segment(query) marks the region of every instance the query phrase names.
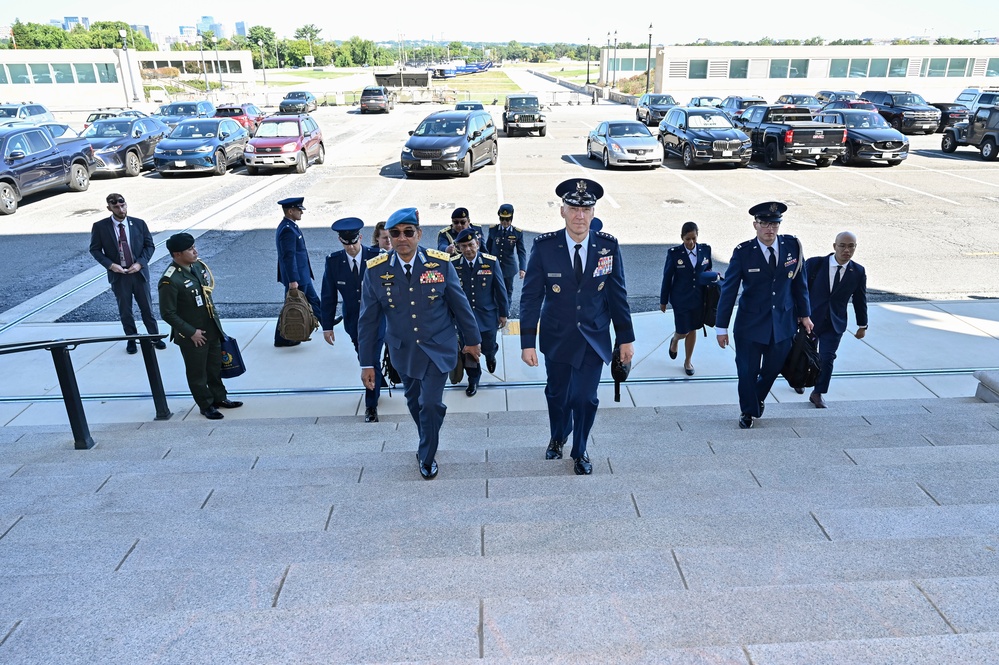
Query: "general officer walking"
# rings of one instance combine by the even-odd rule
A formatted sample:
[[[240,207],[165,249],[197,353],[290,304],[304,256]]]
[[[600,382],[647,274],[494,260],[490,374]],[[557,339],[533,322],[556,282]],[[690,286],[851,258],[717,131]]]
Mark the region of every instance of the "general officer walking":
[[[375,369],[378,363],[379,329],[385,320],[385,343],[389,348],[393,364],[402,377],[408,408],[419,432],[418,467],[421,476],[428,480],[436,477],[439,468],[435,458],[439,441],[439,433],[446,411],[443,395],[446,378],[457,361],[459,349],[455,325],[466,345],[460,350],[478,360],[480,353],[480,337],[475,319],[447,253],[418,246],[422,236],[417,208],[404,208],[393,213],[386,223],[394,249],[369,260],[363,280],[360,318],[358,324],[359,358],[362,369],[360,378],[367,389],[374,389],[377,379]]]
[[[184,360],[188,385],[202,415],[211,420],[223,419],[223,415],[217,408],[239,408],[243,402],[229,400],[220,376],[222,364],[221,339],[223,333],[220,320],[212,298],[214,279],[206,264],[200,261],[193,236],[186,233],[172,235],[165,244],[173,259],[163,274],[158,285],[159,305],[162,318],[172,328],[170,339],[178,346]]]
[[[820,373],[809,399],[816,408],[827,408],[824,396],[828,391],[837,351],[848,322],[847,305],[852,299],[857,326],[856,339],[864,339],[868,326],[867,291],[867,279],[864,267],[852,260],[857,247],[857,237],[853,233],[844,231],[837,235],[833,244],[834,253],[810,258],[806,261],[805,270],[808,281],[814,335],[817,337],[820,357]]]
[[[488,227],[488,235],[485,246],[485,251],[496,256],[503,273],[503,279],[509,299],[513,300],[514,277],[524,278],[527,262],[527,257],[522,229],[513,226],[514,208],[511,204],[503,203],[498,210],[499,223]]]
[[[328,344],[333,345],[335,341],[336,310],[339,296],[343,296],[342,317],[344,329],[351,338],[356,353],[358,349],[358,322],[361,304],[361,285],[367,268],[366,262],[380,254],[379,248],[363,246],[361,230],[365,223],[360,219],[353,216],[335,221],[330,228],[337,233],[343,249],[332,253],[326,258],[325,269],[322,283],[321,310],[320,318],[324,338]],[[378,422],[377,406],[380,394],[381,381],[376,381],[374,388],[365,392],[365,422]],[[385,326],[383,320],[379,329],[377,355],[381,355]]]
[[[753,419],[761,417],[765,409],[765,399],[781,370],[789,352],[798,321],[808,331],[812,331],[808,290],[802,270],[804,260],[801,244],[795,236],[777,234],[786,205],[779,202],[765,202],[752,207],[748,213],[754,217],[755,238],[736,245],[722,284],[717,316],[716,335],[720,347],[725,348],[729,342],[728,328],[740,287],[742,291],[734,325],[734,335],[740,408],[739,427],[745,429],[753,427]]]
[[[458,235],[456,243],[461,254],[451,259],[463,290],[474,314],[481,338],[481,350],[486,359],[487,370],[491,373],[496,371],[497,330],[505,326],[509,312],[509,301],[501,270],[496,256],[479,252],[479,243],[473,230],[467,228]],[[467,368],[468,384],[465,394],[472,398],[476,393],[482,372],[480,364]]]
[[[563,181],[554,191],[562,200],[560,213],[565,223],[565,229],[537,236],[529,259],[521,297],[521,341],[523,362],[532,367],[539,365],[537,350],[540,319],[540,351],[544,354],[547,379],[545,392],[550,420],[550,438],[545,459],[561,459],[564,445],[571,433],[574,471],[577,475],[590,475],[593,468],[585,449],[598,406],[597,390],[603,365],[611,363],[613,352],[609,325],[613,322],[622,363],[631,362],[635,337],[627,295],[621,253],[617,240],[609,234],[590,231],[596,202],[603,194],[603,188],[596,182],[584,179]]]
[[[297,223],[301,220],[304,209],[304,197],[291,197],[277,202],[283,209],[284,216],[277,228],[275,237],[278,257],[277,280],[283,284],[286,294],[289,289],[298,289],[304,293],[318,320],[320,316],[320,299],[313,285],[314,278],[304,237]],[[280,335],[278,327],[275,327],[275,347],[296,346],[301,342],[286,339]]]
[[[148,265],[155,251],[155,244],[146,223],[141,219],[128,216],[126,199],[120,194],[112,193],[106,197],[107,207],[111,215],[93,224],[89,249],[92,256],[108,270],[108,280],[116,300],[123,329],[126,335],[138,335],[133,310],[133,300],[138,307],[147,334],[158,334],[158,324],[152,310],[150,280]],[[136,341],[128,340],[125,351],[130,354],[137,353]],[[161,340],[157,340],[154,345],[157,349],[166,349],[166,344]]]

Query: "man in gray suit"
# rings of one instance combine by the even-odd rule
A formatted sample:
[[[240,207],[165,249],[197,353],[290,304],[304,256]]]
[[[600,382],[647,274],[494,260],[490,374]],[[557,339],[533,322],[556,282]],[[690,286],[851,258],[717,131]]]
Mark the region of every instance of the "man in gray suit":
[[[133,300],[138,306],[147,334],[158,334],[158,324],[152,309],[148,266],[155,250],[155,244],[144,220],[127,216],[127,202],[121,194],[111,192],[106,199],[111,216],[95,223],[92,228],[90,247],[90,254],[108,270],[108,280],[117,301],[121,321],[125,335],[138,335],[133,311]],[[138,353],[135,340],[129,340],[126,346],[127,353],[132,354]],[[154,344],[157,349],[165,349],[166,345],[161,339]]]

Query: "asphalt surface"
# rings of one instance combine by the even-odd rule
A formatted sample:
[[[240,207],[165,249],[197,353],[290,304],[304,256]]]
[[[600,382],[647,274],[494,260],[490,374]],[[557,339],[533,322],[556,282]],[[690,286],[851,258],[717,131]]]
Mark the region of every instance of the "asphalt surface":
[[[605,230],[621,239],[631,304],[636,311],[657,310],[664,251],[678,240],[680,225],[690,219],[700,224],[702,241],[713,246],[716,268],[723,270],[734,245],[754,236],[747,208],[762,200],[782,200],[790,206],[781,231],[799,236],[808,255],[829,253],[836,232],[852,229],[860,238],[856,260],[866,266],[873,300],[999,298],[999,229],[993,221],[999,211],[999,165],[984,161],[970,148],[947,156],[939,150],[940,135],[911,136],[911,157],[897,168],[878,164],[820,169],[802,164],[771,171],[755,161],[748,170],[716,165],[687,171],[675,157],[656,170],[605,169],[585,157],[586,133],[601,120],[634,117],[633,108],[614,104],[551,107],[548,136],[499,137],[499,165],[480,168],[468,178],[403,178],[397,160],[407,134],[426,115],[442,106],[401,105],[386,115],[362,115],[348,107],[322,107],[314,115],[326,134],[327,162],[301,175],[279,172],[251,177],[240,167],[221,177],[197,175],[166,180],[149,171],[137,178],[95,177],[88,192],[59,191],[26,198],[15,215],[0,219],[5,260],[0,265],[0,313],[96,265],[88,253],[90,225],[107,214],[103,200],[112,190],[126,195],[130,214],[146,220],[154,234],[195,228],[207,231],[197,239],[199,250],[218,280],[217,299],[226,317],[276,316],[284,292],[277,283],[273,230],[281,216],[275,202],[286,196],[305,195],[307,210],[302,223],[317,280],[321,279],[325,254],[341,248],[328,224],[343,216],[359,216],[370,226],[400,207],[419,207],[428,247],[455,206],[467,206],[476,225],[494,224],[497,205],[507,201],[516,207],[515,223],[533,236],[562,226],[553,190],[559,181],[577,176],[598,180],[608,193],[596,208]],[[109,291],[70,311],[53,310],[52,320],[90,321],[117,320],[116,306]],[[165,258],[152,264],[154,279],[166,266]],[[488,107],[498,122],[502,108]]]

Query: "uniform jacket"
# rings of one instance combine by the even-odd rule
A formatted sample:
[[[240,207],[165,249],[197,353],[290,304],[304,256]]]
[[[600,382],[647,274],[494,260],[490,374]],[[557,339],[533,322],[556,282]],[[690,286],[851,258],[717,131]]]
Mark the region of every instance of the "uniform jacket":
[[[90,254],[107,269],[109,283],[113,283],[126,275],[110,271],[110,266],[114,263],[121,264],[121,258],[119,254],[117,225],[110,216],[93,224],[91,235]],[[148,283],[150,279],[148,265],[155,251],[155,244],[146,224],[143,220],[132,217],[126,217],[126,224],[130,250],[134,261],[139,263],[142,267],[139,274]]]
[[[763,344],[778,342],[793,336],[797,328],[797,318],[810,316],[809,298],[804,272],[796,270],[804,259],[800,255],[800,246],[795,236],[778,234],[775,244],[777,268],[774,272],[755,238],[740,244],[735,248],[722,284],[717,315],[717,328],[728,328],[740,287],[743,291],[738,301],[739,307],[735,319],[735,335]]]
[[[455,268],[460,284],[476,318],[479,330],[498,330],[500,317],[508,317],[509,301],[503,277],[502,269],[497,265],[497,257],[490,254],[479,252],[474,260],[471,271],[467,266],[464,256],[460,254],[452,258],[452,264]]]
[[[713,270],[710,245],[698,243],[696,248],[697,263],[692,266],[689,254],[683,244],[671,247],[667,252],[664,268],[660,300],[661,305],[671,304],[674,310],[683,311],[698,310],[703,307],[705,285],[717,281],[721,275]]]
[[[840,281],[835,290],[830,291],[829,262],[830,255],[813,257],[807,260],[805,266],[808,281],[810,302],[812,310],[811,320],[816,328],[828,320],[830,327],[841,336],[846,330],[848,318],[847,313],[847,305],[852,297],[857,326],[864,326],[868,324],[867,296],[866,291],[866,272],[863,266],[851,260],[844,267],[841,273]]]
[[[488,253],[495,255],[507,274],[510,270],[526,270],[527,262],[527,255],[524,243],[523,231],[515,226],[504,227],[501,223],[488,227],[488,238],[485,244],[485,248]]]
[[[418,247],[414,261],[411,280],[407,280],[403,266],[395,251],[379,255],[368,262],[362,285],[361,311],[358,326],[359,360],[362,367],[378,367],[378,328],[383,318],[386,323],[384,340],[392,359],[392,363],[403,375],[422,379],[430,363],[442,372],[448,372],[456,366],[459,349],[455,326],[459,329],[467,345],[478,345],[481,340],[474,316],[462,290],[449,256],[444,252]]]
[[[303,234],[295,222],[287,218],[283,218],[276,230],[276,242],[278,258],[277,269],[277,280],[287,288],[290,282],[298,282],[302,284],[309,282],[314,278]]]
[[[530,256],[521,295],[521,349],[535,348],[538,340],[540,323],[540,350],[547,357],[555,361],[579,366],[588,343],[606,364],[611,362],[612,352],[610,325],[613,320],[617,343],[632,343],[635,338],[627,297],[622,259],[617,239],[603,232],[589,232],[587,258],[581,282],[577,284],[566,240],[565,229],[537,236]]]
[[[344,328],[353,341],[357,339],[357,329],[361,299],[361,287],[366,269],[366,262],[380,254],[378,248],[362,247],[357,257],[359,264],[359,277],[355,278],[350,267],[350,260],[345,250],[340,250],[329,255],[326,259],[321,295],[321,324],[323,330],[332,330],[339,296],[343,297],[343,320]]]
[[[447,247],[454,244],[454,240],[458,234],[454,232],[450,224],[438,232],[437,241],[437,249],[441,251],[447,251]],[[481,247],[483,244],[483,240],[481,228],[471,223],[468,228],[475,232],[477,239]]]
[[[161,318],[172,328],[170,339],[179,345],[193,345],[189,338],[198,330],[210,331],[212,326],[216,328],[218,334],[222,334],[222,328],[211,294],[214,283],[208,267],[199,260],[190,266],[190,273],[184,271],[178,263],[172,261],[160,279],[158,289]]]

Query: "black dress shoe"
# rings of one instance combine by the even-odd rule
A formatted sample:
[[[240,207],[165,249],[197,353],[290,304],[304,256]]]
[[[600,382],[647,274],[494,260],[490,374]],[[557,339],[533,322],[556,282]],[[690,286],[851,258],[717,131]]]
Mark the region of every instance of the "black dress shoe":
[[[486,362],[487,372],[494,373],[496,369],[497,362],[495,357],[487,357]]]
[[[739,419],[739,427],[742,429],[748,429],[753,427],[753,418],[750,414],[742,413]]]
[[[547,447],[545,456],[546,460],[562,459],[563,455],[563,447],[566,441],[562,441],[552,438]]]
[[[333,322],[333,326],[335,326],[342,322],[343,318],[341,315],[338,315],[334,317]]]
[[[676,360],[678,353],[676,346],[677,340],[674,339],[670,344],[668,348],[668,354],[670,358]]]
[[[154,343],[154,347],[158,350],[165,350],[167,347],[166,343],[161,339],[159,340],[158,340]]]
[[[210,406],[206,407],[202,407],[200,410],[200,413],[210,420],[216,420],[223,419],[224,415],[217,410],[214,406]]]
[[[376,407],[367,407],[365,410],[365,414],[364,419],[366,423],[379,422],[378,414]]]
[[[228,399],[224,399],[226,400],[218,401],[213,403],[213,407],[218,408],[223,408],[232,409],[241,407],[244,403],[241,401],[233,401]]]
[[[301,344],[301,342],[295,341],[285,340],[287,341],[275,341],[274,344],[275,347],[292,347]]]
[[[588,456],[584,453],[581,457],[575,459],[574,468],[575,475],[592,475],[592,465],[589,460]]]
[[[136,343],[134,340],[129,340],[126,345],[126,352],[131,355],[135,355],[138,351]]]
[[[795,392],[800,395],[804,393],[804,388],[802,387],[794,387]]]
[[[765,403],[761,400],[759,404],[760,409],[759,410],[760,412],[758,417],[762,417],[764,413],[765,409]]]
[[[817,408],[827,408],[827,405],[822,395],[814,391],[809,395],[809,401]]]
[[[685,365],[684,370],[687,376],[693,376],[695,373],[693,366],[689,367],[688,369]]]
[[[466,395],[470,397],[474,396],[477,392],[477,382],[471,380],[465,391]]]
[[[426,480],[430,480],[436,477],[438,473],[438,466],[436,461],[432,461],[429,465],[425,464],[419,459],[419,455],[417,453],[418,464],[421,476]]]

